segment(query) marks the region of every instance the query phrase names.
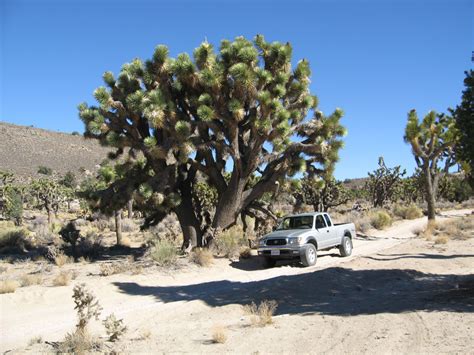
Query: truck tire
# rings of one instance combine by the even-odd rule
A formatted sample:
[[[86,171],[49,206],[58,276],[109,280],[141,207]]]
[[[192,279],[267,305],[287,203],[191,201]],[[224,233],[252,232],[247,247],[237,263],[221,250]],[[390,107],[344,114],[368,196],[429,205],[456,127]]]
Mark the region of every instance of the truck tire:
[[[307,244],[305,250],[304,254],[301,255],[301,263],[306,267],[315,265],[317,260],[317,252],[316,247],[312,244]]]
[[[268,257],[263,257],[262,262],[264,268],[271,268],[275,266],[276,262],[276,260],[272,258]]]
[[[353,247],[351,238],[347,236],[345,236],[342,238],[342,242],[340,246],[339,245],[339,250],[342,257],[346,257],[351,255]]]

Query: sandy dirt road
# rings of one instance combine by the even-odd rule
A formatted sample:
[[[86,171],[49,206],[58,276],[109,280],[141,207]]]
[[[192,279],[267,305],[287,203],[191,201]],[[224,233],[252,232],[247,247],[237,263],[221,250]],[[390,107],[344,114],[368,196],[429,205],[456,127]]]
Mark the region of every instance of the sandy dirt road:
[[[464,299],[465,291],[470,293],[474,263],[474,249],[473,240],[451,242],[441,249],[426,241],[414,238],[413,230],[424,227],[426,218],[398,222],[385,231],[371,231],[368,237],[355,239],[352,257],[341,258],[336,251],[320,252],[316,266],[307,269],[289,263],[264,271],[256,260],[233,263],[219,258],[211,268],[192,268],[174,273],[146,273],[134,276],[122,274],[105,277],[97,276],[97,264],[85,265],[82,273],[70,286],[62,287],[33,286],[19,289],[14,293],[1,295],[0,352],[17,349],[34,352],[47,349],[26,346],[31,338],[39,336],[48,341],[57,341],[73,329],[76,320],[71,297],[74,284],[83,282],[94,292],[103,307],[102,318],[113,312],[126,323],[129,329],[126,337],[117,346],[123,352],[198,353],[265,353],[382,352],[454,352],[471,353],[474,345],[471,334],[474,328],[473,303]],[[263,328],[251,327],[241,305],[272,298],[278,302],[274,325]],[[210,341],[212,328],[217,325],[225,327],[228,337],[226,344],[214,344]],[[450,220],[472,212],[467,210],[445,212],[439,221]],[[92,324],[91,331],[103,336],[100,322]],[[451,302],[451,291],[456,302]]]

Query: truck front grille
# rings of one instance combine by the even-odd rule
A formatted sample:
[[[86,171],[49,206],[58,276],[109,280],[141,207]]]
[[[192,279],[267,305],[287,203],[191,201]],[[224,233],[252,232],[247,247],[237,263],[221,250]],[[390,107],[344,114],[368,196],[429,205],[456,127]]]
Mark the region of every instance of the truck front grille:
[[[268,246],[285,245],[287,244],[286,239],[269,239],[268,241],[267,239],[266,245]]]

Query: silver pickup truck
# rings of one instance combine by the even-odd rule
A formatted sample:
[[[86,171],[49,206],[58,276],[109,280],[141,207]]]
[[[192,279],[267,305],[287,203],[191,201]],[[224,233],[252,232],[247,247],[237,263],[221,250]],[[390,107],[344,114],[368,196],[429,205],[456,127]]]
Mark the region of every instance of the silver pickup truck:
[[[266,267],[273,267],[278,259],[299,259],[304,266],[311,266],[316,263],[318,250],[325,250],[338,247],[342,257],[351,255],[353,246],[352,239],[356,236],[355,225],[352,223],[336,224],[332,223],[330,216],[326,213],[314,212],[288,216],[284,218],[275,230],[261,238],[258,243],[258,255],[261,256]]]

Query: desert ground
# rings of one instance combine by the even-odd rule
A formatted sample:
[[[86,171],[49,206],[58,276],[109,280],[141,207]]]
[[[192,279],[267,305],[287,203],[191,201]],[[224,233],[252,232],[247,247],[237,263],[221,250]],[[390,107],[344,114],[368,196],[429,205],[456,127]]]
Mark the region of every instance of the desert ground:
[[[52,287],[47,283],[19,288],[15,293],[1,294],[0,351],[6,353],[25,353],[54,352],[53,344],[75,329],[76,315],[71,295],[74,284],[85,283],[96,296],[103,308],[101,319],[113,312],[129,329],[118,342],[107,342],[100,321],[92,321],[90,333],[104,339],[104,352],[132,353],[242,353],[262,354],[273,353],[474,353],[473,331],[474,327],[474,235],[464,240],[453,239],[443,244],[416,235],[426,224],[426,218],[399,221],[384,231],[371,230],[355,239],[352,257],[341,258],[336,250],[320,252],[316,266],[305,268],[293,263],[282,263],[271,269],[262,269],[257,257],[238,261],[216,258],[212,266],[204,268],[188,264],[182,268],[168,269],[144,266],[140,274],[130,270],[109,276],[100,276],[100,262],[67,264],[61,268],[75,273],[75,278],[68,286]],[[278,305],[270,325],[263,326],[255,325],[243,306],[273,299]],[[42,265],[26,263],[2,263],[3,275],[13,276]],[[441,224],[471,214],[472,210],[445,211],[438,219]],[[213,340],[216,329],[225,336],[221,344]],[[59,273],[59,268],[55,265],[50,274]]]

